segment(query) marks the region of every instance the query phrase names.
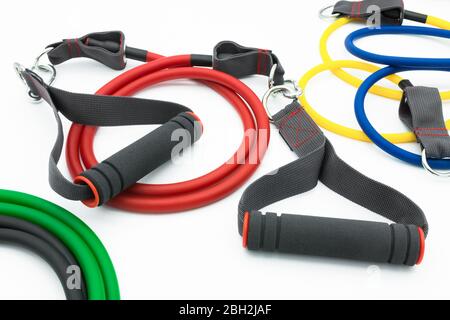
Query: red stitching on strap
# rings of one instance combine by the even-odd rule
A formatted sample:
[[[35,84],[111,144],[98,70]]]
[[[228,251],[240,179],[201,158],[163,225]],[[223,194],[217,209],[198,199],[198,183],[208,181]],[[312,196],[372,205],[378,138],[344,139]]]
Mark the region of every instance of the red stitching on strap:
[[[296,134],[295,141],[287,141],[294,148],[299,148],[307,143],[316,137],[320,132],[316,125],[309,117],[304,114],[305,111],[301,109],[295,109],[289,114],[279,126],[280,130],[288,129],[295,130]],[[301,116],[305,116],[304,120],[305,119],[313,125],[313,129],[306,129],[296,126],[287,125],[288,121],[295,117],[299,117],[298,122],[301,123]],[[302,140],[300,140],[300,132],[306,132],[310,134],[310,135]]]
[[[73,41],[74,41],[77,51],[78,57],[82,56],[81,55],[81,51],[78,41],[78,39],[74,39]]]
[[[419,137],[448,137],[447,128],[416,128],[414,131],[415,135]],[[433,131],[439,131],[444,133],[433,133]]]
[[[269,64],[269,51],[267,50],[263,50],[264,56],[264,62],[265,60],[264,67],[264,73],[266,74],[270,71],[268,70]]]
[[[70,40],[71,39],[67,40],[67,45],[68,43],[67,49],[68,47],[68,52],[70,59],[72,56],[72,49],[70,41]]]
[[[421,137],[449,137],[449,135],[447,134],[438,134],[426,133],[422,133],[416,132],[416,136]]]
[[[446,128],[415,128],[416,131],[423,131],[427,130],[432,131],[448,131],[448,129]]]
[[[258,49],[257,62],[257,74],[260,74],[261,66],[260,68],[261,60],[261,51],[262,50]]]
[[[266,69],[267,58],[266,51],[262,49],[261,50],[262,58],[261,69],[262,70],[260,70],[262,74],[264,74]]]

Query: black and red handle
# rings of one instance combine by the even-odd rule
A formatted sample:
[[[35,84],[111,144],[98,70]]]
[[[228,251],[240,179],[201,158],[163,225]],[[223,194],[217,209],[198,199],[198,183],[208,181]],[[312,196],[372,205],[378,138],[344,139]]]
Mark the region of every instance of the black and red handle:
[[[185,112],[180,114],[166,123],[137,141],[113,155],[96,166],[87,170],[75,179],[75,183],[86,184],[91,188],[93,194],[93,198],[85,202],[86,206],[93,207],[101,206],[119,194],[133,185],[148,174],[171,159],[174,148],[181,143],[191,145],[199,139],[202,133],[202,126],[200,121],[196,115],[190,112]],[[177,134],[176,130],[183,130]]]
[[[274,213],[263,214],[255,211],[245,215],[243,236],[244,240],[244,246],[250,250],[288,253],[295,254],[340,258],[377,263],[387,263],[399,265],[413,266],[421,263],[424,254],[425,238],[422,229],[414,225],[394,224],[381,223],[377,222],[362,221],[284,214],[280,216]]]

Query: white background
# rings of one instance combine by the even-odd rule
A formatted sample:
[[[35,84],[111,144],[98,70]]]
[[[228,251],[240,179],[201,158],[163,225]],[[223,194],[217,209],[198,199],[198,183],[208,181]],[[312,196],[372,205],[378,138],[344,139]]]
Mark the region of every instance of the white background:
[[[425,260],[421,267],[409,268],[317,258],[271,254],[250,253],[242,248],[237,229],[237,206],[243,188],[224,200],[208,207],[174,215],[141,215],[104,208],[91,210],[78,203],[65,200],[52,191],[47,182],[47,161],[56,133],[55,122],[47,104],[35,105],[28,102],[23,86],[13,72],[12,63],[16,61],[29,65],[44,46],[64,38],[81,36],[89,32],[120,29],[125,32],[128,44],[166,55],[189,53],[210,54],[215,44],[222,40],[234,40],[244,45],[273,49],[281,60],[289,78],[296,79],[321,61],[318,52],[319,37],[329,23],[318,18],[317,11],[331,0],[309,1],[207,1],[78,1],[67,5],[62,1],[15,1],[3,2],[0,17],[3,44],[0,53],[0,78],[1,90],[0,125],[1,140],[0,179],[1,187],[35,194],[67,208],[85,221],[99,236],[109,251],[116,268],[123,299],[245,299],[388,298],[450,298],[450,253],[448,249],[450,217],[448,207],[449,181],[430,176],[422,170],[393,159],[374,146],[326,133],[343,159],[362,172],[405,193],[419,204],[427,214],[430,229]],[[240,142],[242,130],[239,118],[230,106],[208,88],[189,84],[183,86],[171,84],[142,92],[139,96],[166,99],[182,103],[194,109],[205,123],[205,134],[195,147],[194,163],[175,166],[167,165],[146,178],[146,182],[176,182],[196,177],[213,169],[229,158]],[[52,270],[38,257],[13,247],[1,245],[0,250],[0,298],[64,299],[62,288]],[[321,185],[313,191],[272,206],[273,211],[382,221],[379,217],[338,196]],[[352,105],[355,89],[324,72],[312,81],[307,93],[310,101],[320,112],[341,123],[357,127]],[[59,75],[55,86],[73,91],[92,93],[119,73],[94,62],[79,59],[57,67]],[[361,40],[361,46],[379,53],[436,57],[449,57],[449,41],[414,37],[381,36],[370,41]],[[148,132],[149,127],[101,128],[94,144],[98,157],[103,159]],[[392,132],[405,130],[397,115],[398,102],[370,96],[367,107],[369,116],[377,128]],[[267,157],[253,179],[296,159],[275,131]],[[406,0],[407,9],[450,19],[450,0]],[[421,72],[406,74],[414,83],[450,89],[448,73]],[[345,35],[359,27],[353,24],[340,30],[330,42],[334,58],[351,58],[343,46]],[[266,90],[266,78],[255,77],[243,80],[261,96]],[[418,146],[414,144],[407,149],[418,151]],[[64,159],[60,166],[67,175]],[[444,111],[450,117],[449,103]],[[129,67],[138,64],[130,61]]]

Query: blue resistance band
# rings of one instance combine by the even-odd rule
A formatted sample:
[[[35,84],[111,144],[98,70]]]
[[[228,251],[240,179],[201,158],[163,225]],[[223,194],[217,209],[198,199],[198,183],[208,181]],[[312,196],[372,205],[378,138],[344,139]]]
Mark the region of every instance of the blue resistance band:
[[[345,42],[346,48],[354,55],[365,60],[380,64],[390,65],[389,66],[374,73],[365,80],[360,87],[356,95],[355,102],[355,113],[360,126],[369,138],[379,147],[386,152],[399,159],[414,165],[419,166],[423,165],[421,156],[407,151],[387,141],[371,124],[367,117],[365,110],[365,99],[370,89],[380,80],[392,74],[407,71],[421,70],[450,71],[450,58],[420,58],[406,57],[388,56],[371,53],[356,47],[355,41],[362,38],[375,35],[390,34],[399,34],[403,35],[408,34],[429,36],[450,39],[450,31],[446,30],[423,27],[401,26],[396,26],[392,27],[384,27],[377,29],[372,29],[366,28],[355,31],[348,36]],[[430,166],[435,169],[450,169],[450,159],[429,159]]]
[[[426,27],[404,26],[393,26],[391,27],[384,27],[377,29],[372,29],[366,28],[358,30],[352,33],[346,38],[345,45],[348,51],[357,57],[370,62],[392,66],[400,67],[415,68],[440,69],[445,68],[450,69],[450,58],[424,58],[402,57],[381,55],[365,51],[359,48],[355,45],[355,41],[359,39],[371,36],[388,34],[393,35],[399,34],[404,35],[421,35],[442,38],[450,39],[450,30],[446,30]]]
[[[414,165],[422,167],[422,158],[418,155],[407,151],[398,147],[387,140],[372,126],[365,112],[365,99],[369,90],[379,81],[384,78],[395,73],[414,70],[430,70],[430,68],[411,68],[389,67],[385,67],[367,78],[360,87],[356,95],[355,102],[355,112],[359,125],[369,138],[379,147],[386,152],[399,159]],[[450,169],[450,159],[429,159],[428,162],[433,169]],[[450,68],[433,68],[433,70],[444,71],[450,71]]]

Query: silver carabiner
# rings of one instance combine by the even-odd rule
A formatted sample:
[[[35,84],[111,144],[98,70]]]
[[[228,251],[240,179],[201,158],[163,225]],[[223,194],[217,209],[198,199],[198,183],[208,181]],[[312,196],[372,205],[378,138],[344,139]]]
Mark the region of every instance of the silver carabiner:
[[[50,86],[55,82],[57,73],[55,67],[51,63],[43,64],[41,62],[42,58],[52,50],[52,47],[42,52],[35,60],[30,70],[35,73],[39,75],[44,74],[42,73],[49,74],[47,81],[43,80],[46,84]],[[43,99],[41,97],[34,94],[29,87],[27,83],[21,74],[27,69],[19,63],[14,63],[14,68],[19,77],[24,83],[28,90],[27,94],[31,98],[32,102],[36,103],[40,103]]]
[[[290,84],[294,90],[295,91],[289,90],[282,90],[273,92],[273,94],[283,93],[284,96],[289,99],[296,99],[296,95],[299,91],[301,93],[297,97],[301,95],[302,93],[301,89],[299,88],[294,80],[285,80],[284,84]],[[275,78],[276,70],[279,66],[276,64],[274,64],[271,69],[269,76],[268,85],[270,90],[275,84]]]
[[[43,64],[41,63],[41,59],[50,52],[54,48],[49,48],[45,50],[36,58],[34,63],[31,69],[31,71],[38,73],[39,71],[42,72],[50,73],[50,76],[46,83],[49,86],[53,84],[56,78],[57,73],[55,68],[51,63]]]
[[[269,99],[274,95],[278,93],[283,93],[284,97],[291,99],[295,101],[301,96],[303,92],[301,88],[296,85],[295,81],[287,80],[284,84],[270,87],[268,91],[264,95],[262,101],[263,105],[265,109],[270,122],[273,122],[273,116],[270,111],[269,104]]]
[[[330,20],[335,20],[340,17],[340,14],[337,13],[333,14],[331,10],[331,12],[332,13],[327,14],[327,11],[330,11],[330,9],[335,9],[334,8],[334,5],[330,5],[323,8],[319,11],[319,17],[320,19],[329,21]]]

